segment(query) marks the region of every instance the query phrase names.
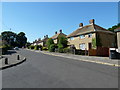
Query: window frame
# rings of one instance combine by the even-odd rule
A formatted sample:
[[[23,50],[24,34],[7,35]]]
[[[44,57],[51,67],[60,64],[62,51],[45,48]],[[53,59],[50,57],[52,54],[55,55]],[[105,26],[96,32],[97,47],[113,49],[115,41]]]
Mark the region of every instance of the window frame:
[[[91,38],[92,37],[92,33],[89,33],[88,36],[88,38]]]
[[[79,35],[80,39],[84,39],[85,37],[85,35],[80,35],[80,37]]]
[[[70,37],[70,40],[74,40],[74,37]]]
[[[85,43],[81,43],[80,45],[79,43],[79,47],[81,50],[85,50]],[[82,49],[81,47],[82,44]]]

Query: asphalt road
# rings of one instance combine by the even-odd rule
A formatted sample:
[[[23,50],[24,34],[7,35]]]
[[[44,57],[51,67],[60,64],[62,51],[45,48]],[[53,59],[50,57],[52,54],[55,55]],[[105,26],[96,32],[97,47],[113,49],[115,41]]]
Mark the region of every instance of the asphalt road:
[[[118,69],[117,67],[109,66],[98,64],[85,62],[69,59],[64,58],[60,57],[47,55],[40,53],[35,52],[26,50],[21,50],[17,52],[23,55],[27,58],[27,61],[17,66],[6,69],[2,71],[2,79],[3,83],[2,84],[3,88],[118,88]]]

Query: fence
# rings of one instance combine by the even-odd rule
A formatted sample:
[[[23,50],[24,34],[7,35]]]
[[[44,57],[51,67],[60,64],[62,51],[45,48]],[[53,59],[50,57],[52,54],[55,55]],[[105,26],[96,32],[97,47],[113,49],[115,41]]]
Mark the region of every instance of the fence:
[[[103,56],[108,57],[109,55],[109,48],[103,47],[97,47],[97,49],[89,49],[88,54],[90,56]]]
[[[88,50],[83,50],[77,49],[76,51],[75,49],[75,54],[80,55],[88,55]]]

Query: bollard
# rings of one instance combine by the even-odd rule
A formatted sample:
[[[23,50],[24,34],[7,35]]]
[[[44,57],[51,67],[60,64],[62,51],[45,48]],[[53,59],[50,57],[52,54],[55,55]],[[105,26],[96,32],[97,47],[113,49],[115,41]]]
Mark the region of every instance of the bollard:
[[[17,56],[17,60],[20,60],[20,56],[18,54]]]
[[[8,64],[8,58],[5,58],[5,64]]]

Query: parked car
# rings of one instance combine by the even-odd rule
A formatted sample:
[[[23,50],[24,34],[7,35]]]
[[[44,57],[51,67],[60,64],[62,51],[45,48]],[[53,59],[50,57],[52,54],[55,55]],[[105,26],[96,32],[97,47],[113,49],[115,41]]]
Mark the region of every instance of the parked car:
[[[14,50],[19,50],[19,48],[17,47],[15,47]]]

